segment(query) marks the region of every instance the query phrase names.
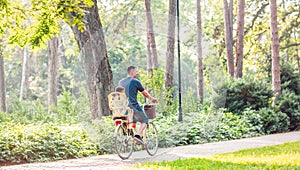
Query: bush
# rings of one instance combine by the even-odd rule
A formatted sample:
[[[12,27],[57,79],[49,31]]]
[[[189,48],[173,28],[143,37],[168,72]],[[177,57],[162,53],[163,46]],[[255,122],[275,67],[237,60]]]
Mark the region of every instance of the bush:
[[[83,97],[79,99],[75,100],[72,99],[71,93],[64,90],[60,96],[58,96],[58,103],[57,107],[53,107],[48,110],[43,105],[39,99],[34,101],[20,101],[19,99],[15,99],[12,103],[12,110],[9,114],[4,112],[0,113],[0,122],[13,122],[17,124],[37,124],[50,123],[50,122],[54,123],[71,124],[75,124],[79,122],[89,120],[91,116],[87,113],[90,113],[89,110],[86,99],[87,97]]]
[[[259,114],[261,117],[261,119],[264,131],[267,134],[279,133],[283,132],[287,132],[290,124],[289,118],[286,114],[281,112],[282,111],[277,111],[271,108],[263,108],[259,110]]]
[[[290,124],[289,129],[291,130],[295,130],[300,128],[300,96],[295,94],[293,91],[287,90],[282,90],[281,96],[280,96],[278,101],[277,102],[277,106],[278,106],[280,111],[286,114],[290,119]]]
[[[0,164],[23,163],[27,162],[46,161],[58,160],[65,159],[76,158],[85,156],[96,155],[98,154],[98,149],[97,147],[86,134],[86,133],[79,125],[65,126],[54,124],[32,125],[33,124],[24,125],[8,123],[2,123],[0,126]]]
[[[115,128],[114,123],[111,117],[109,116],[105,117],[102,117],[99,121],[98,119],[91,121],[93,122],[88,122],[84,123],[84,126],[83,126],[87,134],[93,141],[98,147],[98,152],[102,154],[108,154],[113,153],[115,152],[114,145],[114,132]]]
[[[247,122],[251,124],[253,129],[251,130],[253,131],[260,134],[265,134],[265,131],[263,127],[263,123],[262,118],[258,111],[254,110],[252,110],[249,108],[248,108],[244,110],[241,116],[245,119],[246,119]],[[251,135],[250,133],[249,136]]]
[[[160,140],[160,147],[175,146],[188,145],[192,144],[196,144],[226,140],[242,138],[252,136],[256,136],[260,135],[260,134],[256,127],[253,126],[247,118],[232,114],[233,113],[227,113],[220,110],[214,110],[210,108],[205,108],[207,109],[196,113],[183,113],[183,122],[177,122],[177,115],[170,116],[165,119],[158,120],[155,124],[159,126]]]
[[[259,110],[261,108],[268,107],[270,102],[271,97],[273,97],[273,93],[268,84],[264,83],[263,81],[255,80],[251,78],[240,78],[242,79],[233,80],[224,87],[222,87],[227,89],[225,105],[225,108],[229,111],[227,112],[232,112],[236,114],[242,114],[242,113],[246,108],[250,108],[255,110]]]
[[[219,121],[218,126],[219,127],[215,130],[216,132],[218,141],[227,140],[238,139],[248,137],[257,136],[261,134],[261,133],[258,132],[256,127],[251,124],[247,118],[242,116],[236,115],[230,112],[226,113],[226,112],[221,115],[220,123]]]
[[[288,65],[282,65],[280,72],[281,85],[281,89],[289,90],[294,92],[296,95],[300,95],[300,74],[294,70],[296,70],[297,69],[293,69],[292,66]]]

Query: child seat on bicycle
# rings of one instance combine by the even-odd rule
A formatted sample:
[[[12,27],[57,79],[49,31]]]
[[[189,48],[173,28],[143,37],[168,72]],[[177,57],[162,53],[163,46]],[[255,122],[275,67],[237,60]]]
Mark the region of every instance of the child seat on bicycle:
[[[109,107],[112,112],[113,118],[114,119],[122,119],[124,120],[128,118],[130,123],[131,122],[132,122],[133,111],[128,106],[128,101],[126,97],[125,93],[115,92],[113,92],[108,95]]]

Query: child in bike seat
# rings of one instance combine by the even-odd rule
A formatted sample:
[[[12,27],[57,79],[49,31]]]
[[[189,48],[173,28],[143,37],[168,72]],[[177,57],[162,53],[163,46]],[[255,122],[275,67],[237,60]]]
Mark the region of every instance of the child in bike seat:
[[[121,86],[117,86],[115,90],[115,92],[124,93],[125,96],[125,88]],[[125,113],[125,115],[128,115],[128,113],[130,110],[130,108],[126,106],[127,107],[121,108],[122,109],[118,112]],[[114,119],[120,119],[118,118],[126,119],[126,117],[114,117]],[[118,98],[121,99],[121,98],[122,97]]]

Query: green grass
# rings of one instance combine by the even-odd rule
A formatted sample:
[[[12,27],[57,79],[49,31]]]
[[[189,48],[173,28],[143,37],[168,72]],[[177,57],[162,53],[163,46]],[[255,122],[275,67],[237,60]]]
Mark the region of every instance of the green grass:
[[[171,170],[181,169],[190,170],[215,169],[230,170],[243,169],[241,170],[250,169],[260,170],[271,169],[276,169],[300,170],[300,141],[297,142],[287,143],[281,145],[271,146],[253,149],[249,149],[243,150],[236,152],[216,155],[204,158],[195,158],[179,160],[168,162],[165,161],[156,163],[147,163],[135,166],[131,169],[156,169],[160,170],[164,169]]]

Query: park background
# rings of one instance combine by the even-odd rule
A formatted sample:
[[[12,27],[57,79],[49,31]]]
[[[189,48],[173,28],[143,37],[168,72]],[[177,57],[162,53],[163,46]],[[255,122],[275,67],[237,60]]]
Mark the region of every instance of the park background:
[[[272,1],[246,1],[243,8],[242,1],[219,1],[211,0],[201,1],[201,13],[199,9],[199,1],[180,1],[179,20],[176,14],[176,1],[172,0],[167,2],[118,0],[104,1],[21,1],[8,1],[2,0],[0,4],[1,13],[0,80],[1,103],[0,128],[0,161],[2,165],[8,164],[65,159],[103,154],[114,153],[113,142],[114,125],[107,105],[107,96],[114,88],[119,80],[126,76],[126,67],[134,64],[140,68],[140,80],[148,87],[153,89],[151,94],[159,99],[155,123],[158,127],[160,142],[160,147],[165,147],[195,144],[242,138],[289,131],[298,130],[300,121],[300,102],[299,21],[300,15],[299,4],[294,0],[276,1],[277,5]],[[182,98],[182,120],[179,120],[179,93]],[[271,13],[275,6],[277,27],[270,25],[275,17]],[[178,73],[178,43],[179,39],[181,68]],[[238,38],[239,29],[243,29],[242,42]],[[243,14],[241,8],[245,11],[243,28],[240,25]],[[238,58],[242,60],[242,66],[235,66]],[[146,4],[151,4],[151,11],[146,12]],[[179,72],[182,76],[179,90]],[[279,59],[275,68],[273,61]],[[144,102],[143,98],[139,95],[139,101]],[[272,28],[278,28],[272,33]],[[179,34],[177,22],[179,21]],[[150,13],[152,25],[149,19]],[[274,52],[277,47],[278,53]]]

